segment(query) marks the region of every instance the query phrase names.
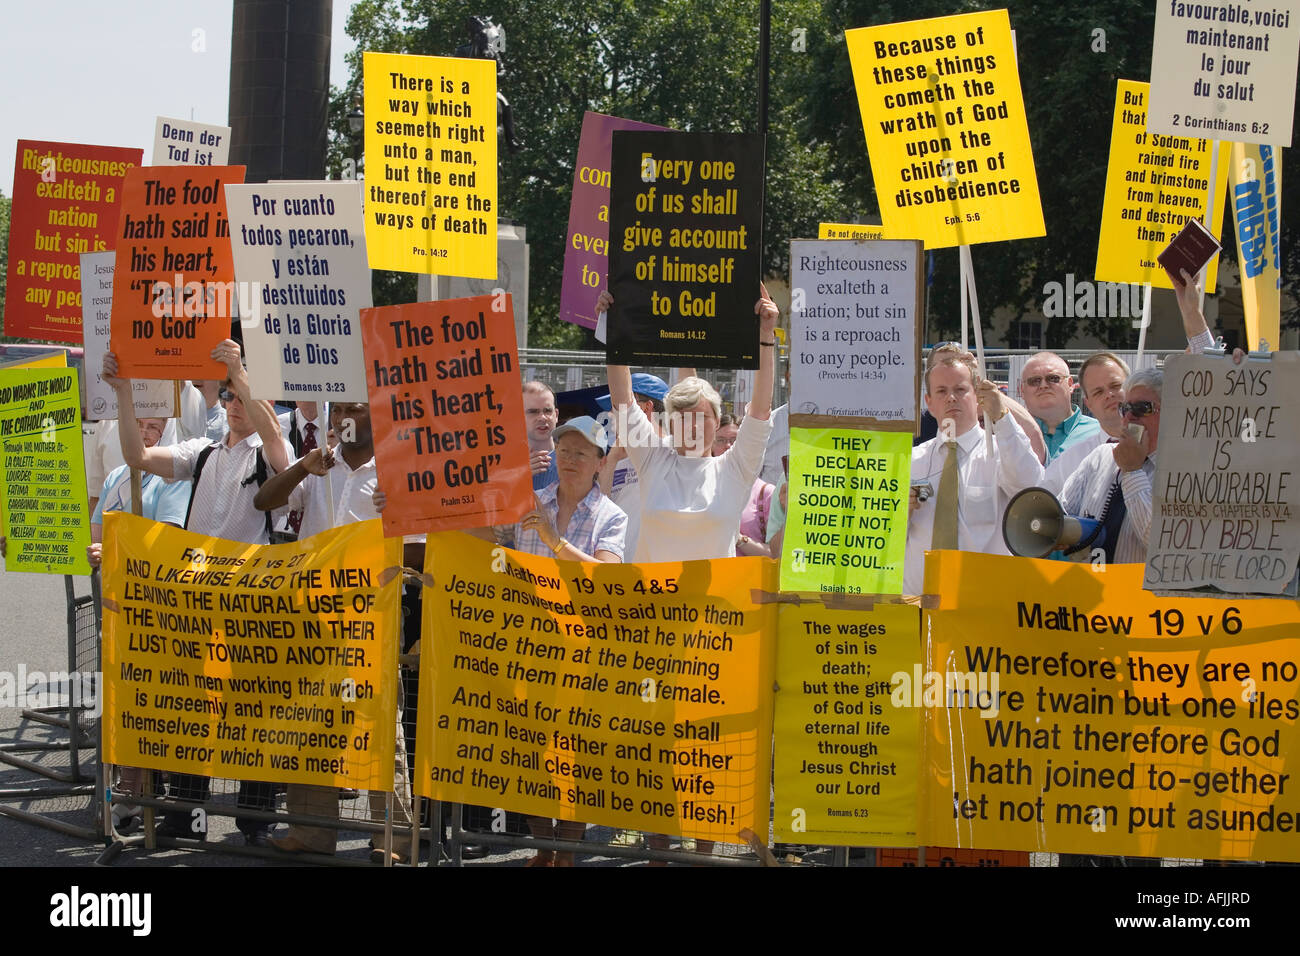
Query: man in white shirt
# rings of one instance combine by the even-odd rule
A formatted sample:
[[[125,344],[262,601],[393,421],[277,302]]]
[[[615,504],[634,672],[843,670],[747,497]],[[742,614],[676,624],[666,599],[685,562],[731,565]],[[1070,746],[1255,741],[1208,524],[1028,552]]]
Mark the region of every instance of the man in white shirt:
[[[926,551],[944,548],[995,554],[1009,554],[1002,537],[1001,521],[1007,502],[1021,489],[1039,484],[1044,473],[1027,435],[1006,409],[1000,389],[990,381],[978,379],[974,355],[956,345],[943,345],[931,351],[925,373],[925,404],[939,424],[939,435],[913,449],[911,511],[908,523],[903,592],[907,594],[923,594]],[[993,435],[992,452],[977,419],[980,405]],[[922,502],[917,487],[928,484],[933,493]]]

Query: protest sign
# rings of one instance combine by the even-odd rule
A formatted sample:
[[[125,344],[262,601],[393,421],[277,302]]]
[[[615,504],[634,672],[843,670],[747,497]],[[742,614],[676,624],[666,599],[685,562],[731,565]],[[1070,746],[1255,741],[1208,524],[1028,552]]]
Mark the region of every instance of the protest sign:
[[[5,570],[60,574],[90,575],[85,549],[90,545],[89,518],[81,428],[80,392],[75,368],[9,368],[0,370],[0,479],[3,483],[3,534],[8,540]]]
[[[749,558],[647,565],[562,562],[499,548],[463,535],[437,535],[429,537],[425,572],[438,578],[425,592],[422,665],[417,736],[416,792],[437,799],[511,809],[528,814],[737,843],[744,828],[763,834],[769,819],[772,659],[775,604],[757,605],[750,592],[774,585],[771,563]]]
[[[1153,133],[1198,136],[1286,147],[1291,145],[1297,74],[1297,50],[1300,45],[1300,19],[1294,4],[1200,3],[1171,0],[1156,4],[1151,70],[1152,84],[1150,113],[1146,128]]]
[[[1300,800],[1285,769],[1300,742],[1296,657],[1300,652],[1300,603],[1267,598],[1226,605],[1223,600],[1159,597],[1141,589],[1140,565],[1093,566],[945,551],[933,553],[927,562],[925,592],[943,595],[940,606],[925,610],[926,672],[895,686],[897,704],[924,707],[927,777],[922,786],[920,840],[956,846],[1157,857],[1299,861]]]
[[[596,327],[595,305],[599,292],[608,286],[607,278],[610,226],[610,190],[612,135],[615,130],[663,131],[663,127],[587,111],[584,115],[577,155],[565,249],[565,256],[561,292],[560,319],[591,329]]]
[[[924,272],[920,242],[909,240],[791,240],[791,411],[794,422],[801,416],[853,417],[869,420],[873,428],[913,430],[917,427]]]
[[[856,239],[873,240],[885,238],[883,225],[830,223],[819,223],[818,234],[818,239]]]
[[[140,165],[142,150],[63,143],[18,140],[15,164],[4,302],[4,330],[6,335],[81,344],[82,320],[79,254],[111,249],[116,243],[120,196],[126,171]]]
[[[236,289],[223,185],[243,182],[244,166],[228,166],[197,169],[187,166],[137,168],[128,174],[124,187],[114,278],[111,317],[111,346],[122,378],[223,379],[228,372],[209,356],[214,347],[229,336],[232,316],[252,312],[247,290]]]
[[[116,392],[102,380],[103,357],[109,346],[115,252],[84,253],[80,258],[84,347],[84,364],[87,421],[116,420],[118,416]],[[177,382],[164,380],[135,380],[132,384],[135,413],[138,417],[172,418],[178,414]]]
[[[1095,277],[1100,282],[1127,283],[1149,283],[1158,288],[1173,289],[1165,271],[1155,259],[1189,219],[1204,220],[1210,182],[1211,141],[1145,132],[1149,84],[1120,80],[1117,89]],[[1213,194],[1221,200],[1226,193],[1230,144],[1220,144]],[[1211,294],[1216,288],[1218,256],[1207,265],[1204,287]],[[1215,202],[1211,232],[1222,235],[1223,202]]]
[[[1300,557],[1300,482],[1296,478],[1297,450],[1300,446],[1300,352],[1278,352],[1267,362],[1249,361],[1239,366],[1218,358],[1176,354],[1166,361],[1161,399],[1160,448],[1152,484],[1152,507],[1144,588],[1178,590],[1209,586],[1230,592],[1281,594],[1292,584]]]
[[[240,311],[252,395],[271,400],[367,401],[359,311],[371,306],[371,273],[367,264],[360,196],[354,182],[339,182],[233,185],[225,187],[234,266],[240,285],[249,289],[250,312]]]
[[[781,559],[781,590],[788,592],[838,592],[852,594],[899,594],[902,590],[908,511],[911,435],[905,432],[873,432],[839,428],[811,429],[790,427],[790,464],[786,527]]]
[[[365,52],[364,59],[365,154],[368,160],[365,197],[366,244],[371,268],[492,279],[497,275],[497,105],[496,61]]]
[[[170,118],[158,117],[156,123],[151,166],[184,165],[226,166],[228,162],[231,128]]]
[[[104,515],[104,587],[105,760],[126,765],[232,778],[388,790],[393,787],[401,542],[382,539],[377,521],[355,523],[286,545],[258,546],[204,537],[120,511]]]
[[[919,611],[916,607],[878,605],[871,609],[833,609],[817,603],[781,604],[778,619],[774,752],[775,831],[777,840],[821,845],[904,846],[915,845],[921,720],[918,711],[891,706],[891,674],[911,671],[920,664]]]
[[[366,371],[380,487],[389,495],[383,516],[384,532],[389,535],[478,527],[515,521],[534,506],[510,296],[502,295],[428,302],[363,310],[361,314],[366,356]]]
[[[613,133],[609,285],[614,301],[608,320],[607,357],[610,364],[696,366],[715,368],[758,368],[758,317],[753,310],[759,294],[763,193],[764,138],[760,135],[617,131]]]
[[[1231,157],[1231,202],[1234,213],[1245,323],[1249,351],[1259,351],[1261,340],[1268,342],[1271,350],[1279,347],[1281,270],[1280,242],[1281,168],[1276,152],[1272,146],[1233,143]]]
[[[964,850],[954,848],[929,846],[925,848],[924,866],[929,867],[984,868],[993,867],[1027,867],[1031,865],[1029,853],[988,849]],[[882,849],[877,851],[876,862],[877,867],[918,867],[918,851],[914,849]]]
[[[891,237],[923,239],[926,249],[1040,236],[1046,233],[1007,10],[992,11],[848,30],[845,34],[884,228]]]

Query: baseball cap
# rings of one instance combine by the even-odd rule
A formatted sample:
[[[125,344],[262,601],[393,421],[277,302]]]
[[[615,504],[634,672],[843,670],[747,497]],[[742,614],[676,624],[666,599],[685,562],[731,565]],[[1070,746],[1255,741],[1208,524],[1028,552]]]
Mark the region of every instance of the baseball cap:
[[[609,446],[609,441],[604,427],[590,416],[580,416],[569,420],[554,430],[552,434],[552,439],[557,440],[564,435],[571,432],[576,432],[580,434],[603,454],[608,454]]]
[[[647,373],[638,372],[631,375],[633,393],[662,403],[669,389],[666,383],[657,376]],[[594,399],[602,410],[611,410],[611,397],[608,393]]]

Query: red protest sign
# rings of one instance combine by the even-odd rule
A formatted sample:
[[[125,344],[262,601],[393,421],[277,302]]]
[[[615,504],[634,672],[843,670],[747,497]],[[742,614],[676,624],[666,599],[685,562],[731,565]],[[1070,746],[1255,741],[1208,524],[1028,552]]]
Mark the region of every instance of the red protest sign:
[[[225,367],[209,358],[212,349],[229,336],[231,317],[238,302],[223,185],[243,183],[245,169],[241,166],[211,167],[170,166],[137,168],[126,176],[119,223],[111,319],[111,348],[117,357],[120,374],[127,378],[220,379],[226,375]]]
[[[124,176],[141,162],[143,150],[67,143],[19,140],[17,146],[6,280],[4,330],[6,335],[81,344],[82,336],[80,254],[111,249],[116,241],[119,208]]]
[[[385,535],[453,530],[514,522],[534,506],[511,297],[491,295],[360,310],[378,479],[389,500],[383,516]]]

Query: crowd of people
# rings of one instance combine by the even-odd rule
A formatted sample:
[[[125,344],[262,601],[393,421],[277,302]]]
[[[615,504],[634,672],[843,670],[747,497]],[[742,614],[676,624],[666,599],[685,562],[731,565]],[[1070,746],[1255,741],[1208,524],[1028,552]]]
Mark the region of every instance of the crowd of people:
[[[536,507],[515,524],[471,532],[527,553],[583,562],[659,562],[781,555],[788,495],[788,404],[772,410],[778,309],[763,288],[757,303],[760,361],[749,406],[725,412],[718,391],[691,368],[677,369],[674,383],[622,366],[607,367],[609,393],[596,401],[603,412],[559,421],[555,392],[538,380],[523,384],[523,406]],[[932,348],[923,374],[923,401],[936,435],[914,446],[903,593],[922,594],[926,551],[948,549],[1007,554],[1001,519],[1011,497],[1026,487],[1044,487],[1058,496],[1065,512],[1097,520],[1107,560],[1136,563],[1145,559],[1163,382],[1159,369],[1131,369],[1113,352],[1096,352],[1081,364],[1077,381],[1060,355],[1042,351],[1025,362],[1019,383],[1023,406],[980,375],[974,355],[953,342]],[[278,416],[270,403],[252,398],[238,343],[227,339],[211,353],[229,372],[223,381],[185,383],[179,419],[135,419],[129,380],[119,379],[114,355],[104,358],[103,378],[118,394],[119,420],[101,424],[88,450],[92,508],[91,566],[100,564],[103,511],[130,508],[130,468],[143,472],[141,511],[147,518],[230,540],[262,545],[377,517],[388,501],[378,479],[368,405],[353,403],[302,404]],[[264,817],[239,816],[235,823],[250,844],[264,843],[287,853],[333,853],[336,830],[296,825],[274,837]],[[1176,291],[1191,352],[1213,346],[1193,280],[1184,272]],[[399,716],[393,812],[399,827],[411,821],[408,748],[413,723]],[[285,801],[292,812],[331,818],[339,813],[336,789],[289,785]],[[167,792],[180,801],[202,803],[210,797],[207,777],[171,772]],[[239,809],[269,811],[276,804],[273,784],[244,781],[237,796]],[[169,837],[203,838],[191,815],[180,808],[165,813],[158,833]],[[531,818],[534,835],[580,841],[583,823]],[[531,862],[537,866],[572,866],[572,854],[542,850]],[[142,793],[144,773],[124,767],[120,789]],[[406,562],[421,563],[423,536],[406,541]],[[383,794],[371,798],[371,818],[382,820],[386,811]],[[650,834],[649,845],[662,849],[667,838]],[[597,310],[607,312],[613,301],[606,291]],[[406,617],[418,632],[419,614]],[[130,806],[114,818],[129,821]]]

